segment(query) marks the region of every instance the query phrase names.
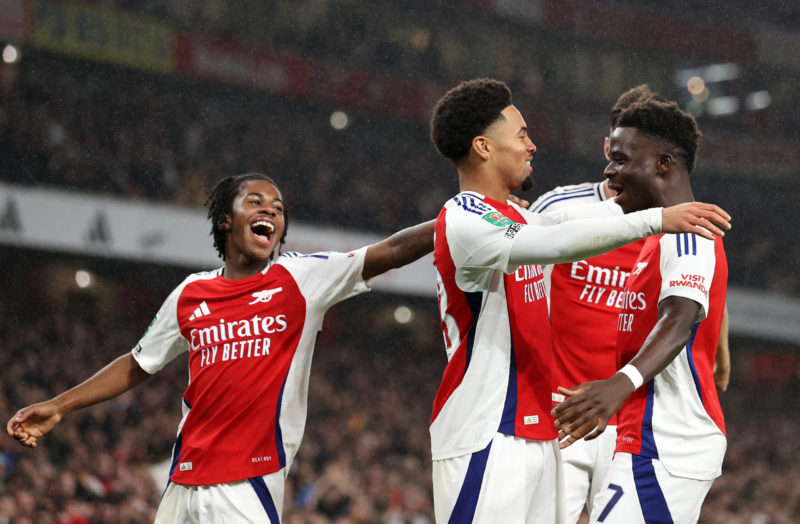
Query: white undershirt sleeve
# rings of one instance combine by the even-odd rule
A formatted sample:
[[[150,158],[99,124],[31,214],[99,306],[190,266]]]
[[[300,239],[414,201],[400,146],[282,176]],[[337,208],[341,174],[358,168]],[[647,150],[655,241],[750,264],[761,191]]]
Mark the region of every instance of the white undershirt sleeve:
[[[645,210],[614,217],[574,220],[550,226],[527,225],[516,234],[510,251],[509,265],[538,264],[551,264],[581,260],[607,252],[649,235],[661,233],[662,225],[662,208],[651,208]]]

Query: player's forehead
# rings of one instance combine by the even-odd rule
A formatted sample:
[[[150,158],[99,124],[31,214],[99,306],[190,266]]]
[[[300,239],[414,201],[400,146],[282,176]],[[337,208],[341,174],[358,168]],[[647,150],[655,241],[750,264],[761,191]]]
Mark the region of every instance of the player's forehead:
[[[508,105],[501,113],[505,119],[504,121],[505,125],[509,127],[513,133],[517,133],[517,132],[527,128],[526,122],[518,109],[513,105]]]
[[[248,196],[258,196],[262,198],[266,198],[283,201],[282,195],[277,187],[267,180],[261,179],[253,179],[242,182],[242,183],[237,194],[237,198],[244,198]]]
[[[618,151],[629,153],[642,152],[655,152],[657,148],[657,143],[658,139],[633,127],[617,127],[611,134],[609,138],[609,152]]]
[[[519,110],[514,105],[508,105],[501,113],[501,117],[491,124],[486,131],[486,135],[508,135],[515,134],[526,129],[526,124]]]

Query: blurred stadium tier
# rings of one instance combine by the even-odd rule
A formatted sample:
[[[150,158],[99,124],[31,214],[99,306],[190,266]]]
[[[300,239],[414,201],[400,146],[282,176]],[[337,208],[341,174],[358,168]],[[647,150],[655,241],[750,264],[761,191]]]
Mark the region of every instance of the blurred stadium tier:
[[[601,179],[608,109],[620,92],[644,82],[696,115],[703,134],[693,184],[696,199],[719,204],[733,215],[734,230],[724,238],[730,267],[732,382],[722,399],[730,439],[724,468],[706,500],[700,523],[800,523],[800,420],[791,408],[800,393],[800,237],[795,216],[800,188],[800,32],[800,8],[794,2],[692,2],[618,0],[592,4],[570,0],[298,0],[110,1],[0,0],[0,297],[0,420],[8,420],[14,409],[65,390],[135,344],[166,295],[189,271],[221,265],[212,248],[203,206],[208,191],[222,176],[258,170],[274,176],[286,194],[291,221],[288,250],[350,249],[373,241],[392,231],[435,217],[445,199],[457,190],[456,173],[433,150],[426,125],[434,102],[447,88],[466,78],[491,75],[509,83],[538,149],[533,162],[536,185],[529,200],[555,186]],[[285,522],[433,522],[428,427],[432,400],[445,363],[429,257],[376,283],[376,291],[335,308],[327,316],[312,370],[308,429],[287,485]],[[34,452],[0,437],[0,522],[150,522],[164,485],[163,462],[169,459],[186,379],[185,365],[175,362],[135,391],[68,417]]]

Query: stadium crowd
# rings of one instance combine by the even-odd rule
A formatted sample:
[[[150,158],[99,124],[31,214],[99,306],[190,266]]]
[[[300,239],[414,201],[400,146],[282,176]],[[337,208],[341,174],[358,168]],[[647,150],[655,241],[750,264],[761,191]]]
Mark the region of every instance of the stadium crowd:
[[[410,324],[397,324],[392,314],[400,298],[378,294],[354,299],[331,310],[325,323],[312,370],[307,431],[287,483],[285,514],[287,524],[360,523],[423,524],[433,523],[428,425],[433,397],[445,363],[435,305],[422,299],[404,300],[417,313]],[[137,388],[114,400],[71,414],[33,450],[25,449],[8,437],[0,439],[0,522],[45,524],[144,523],[152,518],[165,483],[180,412],[180,398],[186,383],[185,360],[179,359]],[[2,288],[19,299],[0,303],[0,418],[7,420],[16,408],[46,398],[74,384],[135,343],[175,276],[163,275],[143,285],[131,277],[106,280],[107,292],[115,299],[96,302],[87,293],[62,300],[48,294],[47,285],[30,285],[51,270],[41,261],[34,270],[25,268],[37,254],[28,253],[2,277]],[[796,438],[800,423],[788,410],[800,387],[797,358],[790,347],[771,347],[773,357],[784,365],[761,361],[766,344],[734,338],[734,376],[729,391],[722,398],[728,426],[729,446],[721,478],[714,483],[700,522],[707,524],[787,524],[800,520],[800,442]],[[133,265],[127,274],[144,272]]]
[[[435,216],[458,182],[451,168],[437,157],[423,126],[356,111],[346,131],[336,131],[328,124],[332,108],[311,100],[297,100],[170,76],[155,76],[30,50],[17,65],[0,64],[0,181],[200,206],[213,183],[228,174],[256,170],[274,175],[287,195],[293,220],[385,233]],[[285,523],[357,523],[424,524],[433,522],[428,424],[433,397],[445,363],[435,305],[419,301],[415,323],[403,326],[394,322],[391,311],[400,298],[375,295],[337,306],[328,315],[312,370],[307,431],[286,486]],[[136,389],[116,399],[71,415],[34,450],[23,449],[8,437],[0,438],[0,523],[149,523],[163,489],[186,381],[185,361],[174,363]],[[490,14],[461,13],[459,23],[435,33],[406,17],[406,10],[390,3],[278,0],[266,2],[207,0],[193,4],[169,0],[115,1],[121,7],[171,19],[180,26],[290,50],[323,60],[339,61],[367,70],[447,84],[483,73],[479,52],[495,58],[496,72],[521,92],[547,97],[545,77],[535,66],[536,60],[559,60],[537,51],[536,38],[498,52],[510,39],[486,37]],[[4,296],[15,299],[0,301],[0,417],[6,421],[15,409],[61,392],[133,345],[174,282],[162,273],[154,284],[112,278],[115,299],[109,307],[85,307],[86,294],[53,301],[38,284],[49,268],[20,269],[38,255],[19,252],[18,265],[0,277]],[[734,376],[729,391],[722,396],[729,436],[723,476],[714,483],[700,519],[705,524],[786,524],[800,521],[800,422],[788,409],[800,391],[796,348],[736,338],[732,342]],[[697,198],[720,204],[733,214],[737,228],[726,239],[732,283],[800,297],[796,260],[800,260],[800,242],[786,241],[800,181],[763,180],[703,171],[701,142],[699,175],[694,182]],[[535,157],[536,188],[528,199],[557,185],[599,179],[603,164],[542,147]],[[418,0],[413,6],[440,23],[464,7],[463,1],[438,9]],[[772,127],[795,137],[800,131],[790,111]],[[525,56],[524,68],[505,59],[509,53]],[[765,366],[762,355],[778,355]],[[270,12],[270,18],[243,6]]]
[[[22,185],[47,185],[197,206],[202,204],[209,189],[224,175],[248,171],[262,171],[277,177],[287,195],[293,217],[304,222],[386,233],[436,216],[444,200],[457,189],[455,173],[438,158],[423,126],[367,115],[355,115],[347,132],[335,131],[328,122],[332,108],[217,85],[213,86],[175,77],[156,78],[101,65],[33,54],[17,68],[0,67],[0,180]],[[696,198],[720,204],[731,212],[739,226],[726,240],[732,283],[763,288],[789,296],[800,296],[800,283],[792,262],[800,257],[800,243],[783,241],[796,235],[783,219],[793,213],[794,201],[787,196],[800,192],[800,181],[774,180],[767,184],[758,179],[701,172],[694,182]],[[603,164],[579,159],[555,150],[543,149],[536,153],[534,175],[538,183],[530,198],[557,185],[601,178]]]

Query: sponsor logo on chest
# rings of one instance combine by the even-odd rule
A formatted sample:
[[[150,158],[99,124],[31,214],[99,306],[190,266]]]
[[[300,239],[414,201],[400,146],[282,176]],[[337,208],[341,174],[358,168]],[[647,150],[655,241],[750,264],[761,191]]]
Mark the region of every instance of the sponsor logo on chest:
[[[523,303],[531,303],[546,298],[546,287],[543,278],[543,274],[542,265],[526,265],[520,266],[514,274],[513,279],[516,285],[522,285],[522,293]]]
[[[222,300],[218,303],[204,300],[194,308],[189,320],[188,339],[192,353],[199,352],[199,367],[203,367],[221,362],[243,359],[261,358],[270,355],[274,337],[288,331],[290,324],[285,308],[285,301],[273,301],[274,297],[283,291],[282,287],[274,286],[246,294],[228,301]],[[262,306],[269,303],[269,307]]]

